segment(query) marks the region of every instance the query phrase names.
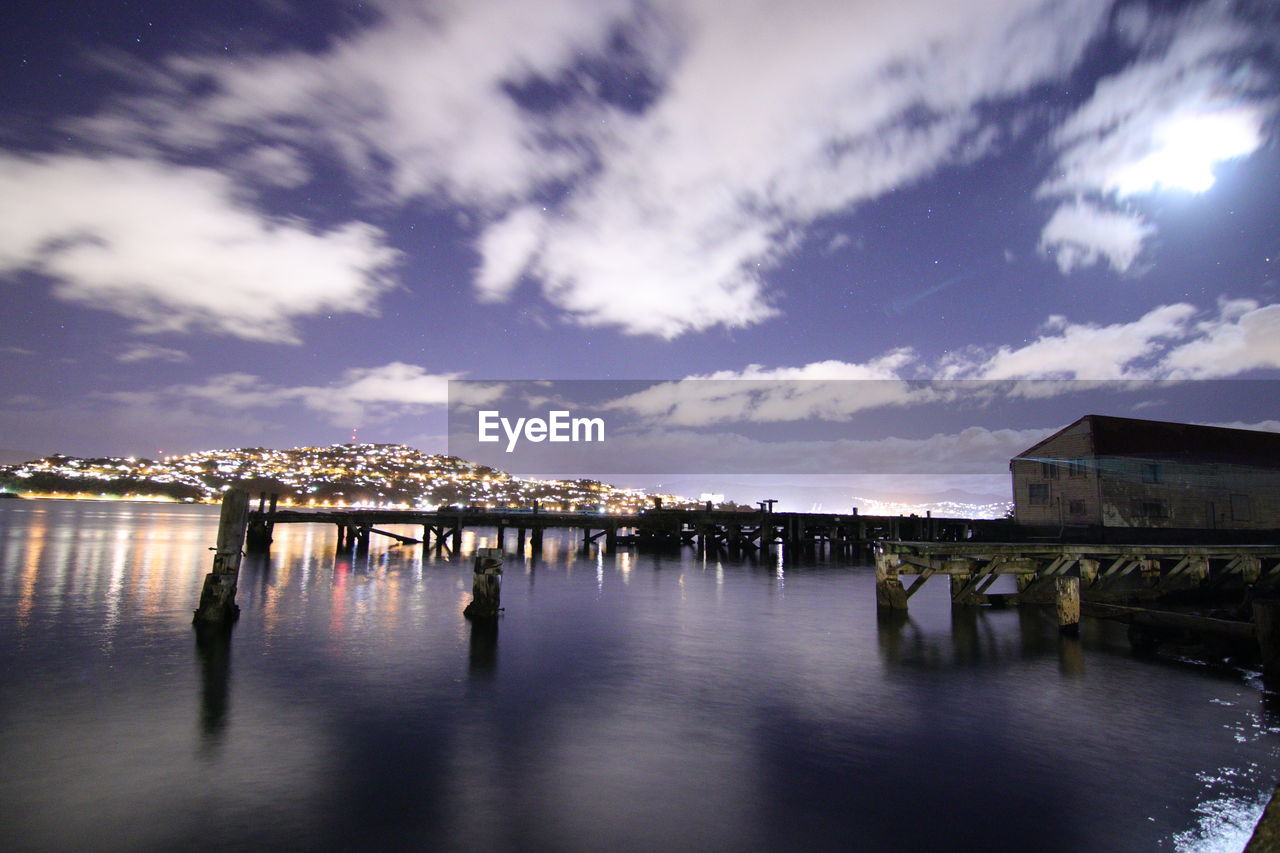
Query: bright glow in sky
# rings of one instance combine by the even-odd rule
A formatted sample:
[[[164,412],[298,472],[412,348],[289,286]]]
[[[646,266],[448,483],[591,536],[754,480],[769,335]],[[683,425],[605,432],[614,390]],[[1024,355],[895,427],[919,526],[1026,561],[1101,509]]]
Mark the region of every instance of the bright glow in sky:
[[[1173,189],[1201,193],[1212,187],[1215,181],[1214,167],[1224,161],[1249,155],[1260,146],[1262,139],[1257,114],[1248,108],[1226,111],[1186,113],[1175,116],[1158,127],[1154,134],[1152,151],[1136,162],[1123,168],[1115,177],[1114,188],[1122,197],[1165,189]]]

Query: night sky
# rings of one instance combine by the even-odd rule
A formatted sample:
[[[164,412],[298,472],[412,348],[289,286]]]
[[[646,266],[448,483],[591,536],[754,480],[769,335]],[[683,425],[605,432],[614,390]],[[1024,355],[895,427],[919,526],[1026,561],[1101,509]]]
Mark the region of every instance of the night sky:
[[[1280,377],[1280,149],[1280,7],[1273,2],[1117,3],[1076,0],[716,2],[196,2],[8,3],[0,43],[4,97],[0,104],[1,449],[24,458],[50,453],[163,455],[203,448],[374,441],[445,450],[446,379],[911,378],[1233,379]],[[1264,400],[1256,416],[1216,418],[1266,427],[1275,405]],[[1208,392],[1205,409],[1158,416],[1216,422]]]

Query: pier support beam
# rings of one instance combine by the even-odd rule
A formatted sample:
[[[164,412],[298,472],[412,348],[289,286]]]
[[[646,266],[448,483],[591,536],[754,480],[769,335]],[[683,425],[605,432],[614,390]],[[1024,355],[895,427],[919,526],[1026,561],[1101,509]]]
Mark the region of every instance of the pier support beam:
[[[1254,600],[1253,605],[1254,623],[1261,654],[1264,687],[1269,690],[1280,690],[1280,600],[1270,599],[1268,600]]]
[[[194,613],[193,622],[207,624],[226,624],[237,618],[239,611],[235,598],[239,570],[246,529],[249,500],[249,494],[241,489],[230,489],[223,498],[212,571],[205,578],[198,606]]]
[[[960,605],[977,604],[971,593],[966,591],[972,580],[972,573],[951,573],[949,576],[950,594],[953,605]]]
[[[1075,576],[1056,576],[1055,581],[1055,599],[1059,630],[1063,634],[1073,636],[1078,635],[1080,618],[1080,578]]]
[[[464,610],[464,617],[473,620],[494,620],[500,610],[500,594],[502,567],[502,548],[483,548],[476,551],[473,569],[473,599]]]

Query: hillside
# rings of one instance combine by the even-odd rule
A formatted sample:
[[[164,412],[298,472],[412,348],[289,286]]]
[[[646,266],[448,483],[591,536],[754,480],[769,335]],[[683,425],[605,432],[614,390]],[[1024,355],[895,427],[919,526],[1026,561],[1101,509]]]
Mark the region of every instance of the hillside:
[[[212,501],[232,485],[280,495],[283,503],[301,505],[434,505],[527,506],[535,502],[571,510],[586,507],[622,511],[636,510],[651,504],[652,495],[640,489],[619,488],[592,480],[548,480],[514,477],[508,473],[451,456],[430,454],[398,444],[344,444],[283,450],[248,448],[202,451],[158,460],[130,457],[81,458],[57,455],[0,468],[0,488],[28,495],[156,496],[188,501]],[[662,494],[666,506],[692,505],[694,501]]]

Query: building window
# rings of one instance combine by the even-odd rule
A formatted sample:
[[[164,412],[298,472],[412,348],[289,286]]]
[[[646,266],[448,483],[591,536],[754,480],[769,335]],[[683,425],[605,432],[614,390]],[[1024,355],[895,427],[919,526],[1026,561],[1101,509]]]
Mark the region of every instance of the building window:
[[[1083,516],[1087,513],[1085,500],[1072,500],[1068,502],[1068,514],[1074,516]]]
[[[1142,482],[1147,483],[1162,483],[1160,467],[1158,463],[1142,463]]]
[[[1032,483],[1028,485],[1028,492],[1029,504],[1033,506],[1045,506],[1049,505],[1050,499],[1049,484],[1045,483]]]
[[[1250,496],[1246,494],[1231,494],[1231,503],[1232,517],[1234,521],[1251,521],[1252,519]]]
[[[1161,500],[1143,499],[1133,499],[1131,509],[1132,516],[1156,519],[1162,519],[1167,517],[1167,508],[1165,502]]]
[[[1068,476],[1074,478],[1087,476],[1087,471],[1084,459],[1077,458],[1068,461]]]
[[[1043,479],[1058,479],[1058,470],[1057,463],[1053,461],[1041,461],[1041,475]]]

